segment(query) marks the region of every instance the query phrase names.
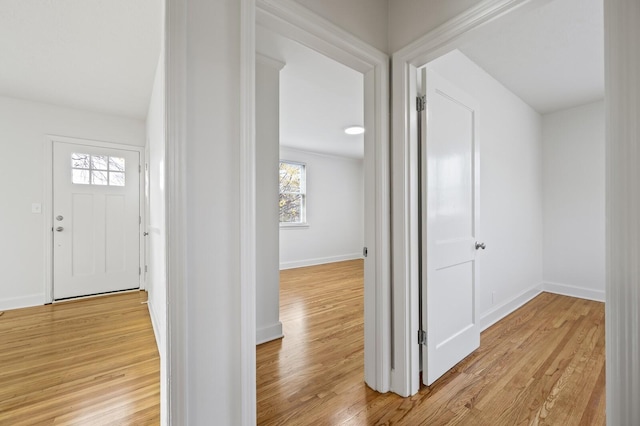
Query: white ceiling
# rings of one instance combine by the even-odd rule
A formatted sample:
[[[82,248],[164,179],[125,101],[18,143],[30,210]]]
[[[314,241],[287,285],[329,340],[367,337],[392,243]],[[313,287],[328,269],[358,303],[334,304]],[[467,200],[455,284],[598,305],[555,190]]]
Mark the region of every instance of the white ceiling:
[[[344,128],[355,124],[362,125],[364,114],[364,89],[363,75],[310,49],[259,26],[257,30],[257,52],[278,60],[286,64],[280,73],[280,135],[281,145],[315,152],[358,158],[363,158],[363,135],[349,136],[344,133]]]
[[[117,115],[145,119],[160,51],[163,1],[152,0],[1,0],[0,5],[0,96],[13,97]]]
[[[8,96],[141,119],[145,118],[160,50],[161,36],[162,2],[157,0],[1,0],[0,5],[0,96]],[[542,6],[500,19],[497,24],[488,26],[459,49],[540,113],[546,113],[603,98],[604,94],[603,16],[601,0],[541,0]],[[363,75],[303,46],[258,27],[258,51],[287,63],[281,74],[281,144],[296,148],[359,158],[363,155],[363,136],[346,136],[342,130],[349,125],[363,123]]]
[[[487,26],[469,37],[459,49],[538,112],[544,114],[604,98],[604,52],[603,9],[602,0],[540,0],[531,7],[524,8]],[[363,158],[363,136],[346,136],[342,129],[351,124],[363,124],[363,79],[362,75],[314,51],[263,28],[257,27],[257,48],[259,52],[287,64],[281,72],[281,145],[317,152]]]
[[[541,6],[502,18],[463,45],[459,50],[541,114],[548,113],[604,98],[604,53],[603,0],[554,0],[543,2]]]

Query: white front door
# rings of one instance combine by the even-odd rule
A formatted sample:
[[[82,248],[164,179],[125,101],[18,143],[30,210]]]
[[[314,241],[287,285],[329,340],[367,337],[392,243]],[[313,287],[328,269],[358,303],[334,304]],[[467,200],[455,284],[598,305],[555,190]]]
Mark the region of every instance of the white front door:
[[[139,152],[88,145],[54,142],[53,150],[53,296],[55,300],[136,288],[140,286],[140,198]]]
[[[423,91],[426,86],[426,107],[422,114],[422,156],[422,326],[426,333],[426,346],[422,356],[423,380],[426,385],[431,384],[469,354],[479,347],[480,332],[477,320],[476,297],[476,249],[478,193],[477,106],[472,98],[431,70],[423,71]]]

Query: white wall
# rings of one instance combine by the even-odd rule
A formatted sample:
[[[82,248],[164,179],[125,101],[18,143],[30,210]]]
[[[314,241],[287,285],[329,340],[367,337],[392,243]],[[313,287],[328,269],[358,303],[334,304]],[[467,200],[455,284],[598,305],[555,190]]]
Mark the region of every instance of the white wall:
[[[0,310],[44,304],[45,257],[45,243],[44,214],[31,214],[32,203],[41,203],[43,207],[51,201],[44,199],[45,176],[43,175],[45,135],[49,134],[142,146],[145,142],[145,129],[143,121],[65,108],[52,105],[0,97],[0,146],[3,153],[0,157],[2,203],[0,209],[0,221],[6,225],[0,243],[0,270],[2,274],[0,281]]]
[[[388,0],[294,0],[308,8],[318,15],[328,20],[359,38],[374,47],[386,53],[388,51],[387,34],[387,24]]]
[[[390,0],[388,19],[388,38],[389,52],[394,53],[452,18],[478,3],[479,0]]]
[[[186,98],[185,181],[186,199],[185,212],[186,232],[184,236],[186,247],[186,282],[180,284],[184,290],[186,323],[184,371],[185,393],[175,398],[185,398],[187,418],[175,419],[176,424],[205,425],[213,422],[222,425],[241,425],[242,414],[241,364],[244,358],[241,352],[240,249],[240,75],[240,2],[236,0],[188,0],[186,22]]]
[[[279,190],[278,174],[279,152],[279,78],[280,70],[284,64],[257,54],[256,65],[256,262],[256,341],[259,344],[282,337],[282,325],[279,319],[279,210],[278,204]]]
[[[149,307],[161,355],[164,355],[164,339],[166,335],[166,262],[165,183],[165,161],[164,94],[164,57],[162,56],[159,61],[154,82],[147,118],[146,128],[149,151],[149,221],[147,228],[149,233],[147,244],[149,248],[148,261],[147,290],[149,294]]]
[[[165,213],[166,209],[165,174],[165,88],[164,53],[161,53],[156,71],[147,117],[146,127],[148,155],[148,175],[149,207],[147,229],[148,235],[146,239],[148,267],[146,289],[148,293],[148,306],[159,351],[161,367],[160,371],[161,417],[161,425],[167,424],[166,384],[167,362],[166,352],[167,320],[166,246],[166,228]]]
[[[364,213],[363,160],[318,154],[281,147],[280,159],[305,163],[307,179],[307,219],[308,227],[298,228],[280,228],[280,268],[285,269],[352,259],[361,258],[364,241]]]
[[[542,213],[541,138],[542,120],[539,114],[458,51],[454,51],[429,65],[441,75],[476,99],[479,104],[480,182],[480,220],[478,230],[479,240],[486,243],[487,249],[478,253],[479,271],[479,309],[482,326],[487,326],[515,308],[521,303],[539,292],[539,288],[542,283]]]
[[[543,116],[543,204],[544,236],[543,241],[545,290],[604,301],[605,278],[605,149],[604,102],[600,101]]]

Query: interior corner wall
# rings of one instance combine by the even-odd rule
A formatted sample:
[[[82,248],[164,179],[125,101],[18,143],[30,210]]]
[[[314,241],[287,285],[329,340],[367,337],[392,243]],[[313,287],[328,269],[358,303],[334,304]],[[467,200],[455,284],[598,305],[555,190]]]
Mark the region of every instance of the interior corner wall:
[[[318,15],[338,26],[365,42],[383,52],[388,53],[387,32],[388,0],[295,0]]]
[[[543,116],[543,217],[544,229],[543,240],[544,266],[543,273],[545,289],[557,293],[603,301],[605,297],[605,121],[604,101],[600,101]]]
[[[282,337],[283,333],[279,315],[279,209],[278,205],[279,191],[278,173],[279,155],[279,74],[283,64],[258,54],[256,61],[256,343],[259,344]]]
[[[486,250],[478,252],[479,272],[478,303],[481,328],[486,328],[539,293],[542,282],[542,236],[543,232],[542,213],[542,119],[540,115],[459,51],[454,51],[429,64],[430,68],[476,99],[479,105],[480,187],[480,218],[478,226],[478,239],[486,243]]]
[[[0,157],[0,169],[4,178],[0,180],[0,193],[3,197],[0,220],[7,225],[0,242],[0,268],[2,275],[0,282],[0,310],[39,305],[45,303],[45,274],[51,273],[45,270],[45,219],[43,214],[32,212],[32,202],[44,206],[51,201],[44,199],[44,188],[50,177],[44,177],[45,145],[45,135],[56,135],[140,146],[145,145],[145,128],[144,121],[84,111],[52,105],[4,97],[0,97],[0,148],[3,153]]]
[[[280,148],[280,159],[305,163],[307,180],[307,219],[308,227],[280,228],[280,269],[285,269],[361,258],[364,241],[364,211],[363,160],[318,154],[284,147]]]
[[[388,16],[388,45],[390,53],[394,53],[447,21],[464,12],[477,4],[478,0],[449,0],[445,1],[437,0],[390,0]]]

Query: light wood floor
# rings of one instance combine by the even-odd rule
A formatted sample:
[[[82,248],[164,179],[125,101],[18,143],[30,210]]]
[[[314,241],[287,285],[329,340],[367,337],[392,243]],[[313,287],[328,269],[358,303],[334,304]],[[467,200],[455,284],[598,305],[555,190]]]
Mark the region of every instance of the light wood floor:
[[[146,305],[141,303],[146,300],[146,292],[132,292],[31,308],[7,311],[0,317],[0,425],[159,425],[159,359]]]
[[[258,423],[262,425],[491,425],[605,425],[605,391],[604,307],[601,303],[544,293],[481,334],[481,348],[428,388],[424,387],[412,398],[401,398],[392,394],[378,394],[363,385],[363,321],[362,260],[281,271],[281,317],[286,338],[257,346]]]

